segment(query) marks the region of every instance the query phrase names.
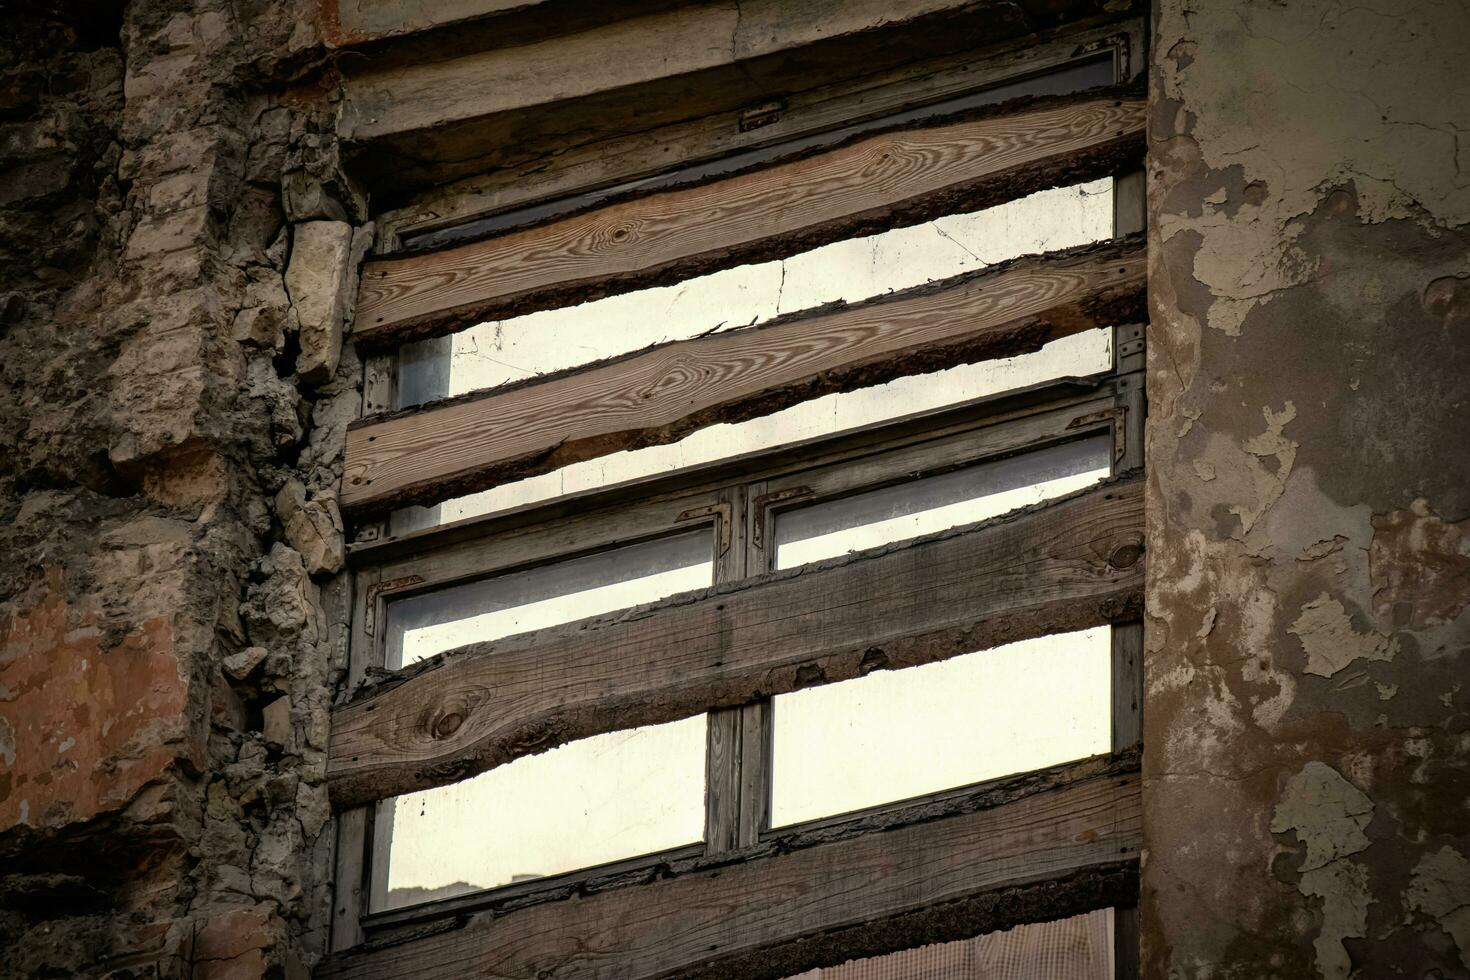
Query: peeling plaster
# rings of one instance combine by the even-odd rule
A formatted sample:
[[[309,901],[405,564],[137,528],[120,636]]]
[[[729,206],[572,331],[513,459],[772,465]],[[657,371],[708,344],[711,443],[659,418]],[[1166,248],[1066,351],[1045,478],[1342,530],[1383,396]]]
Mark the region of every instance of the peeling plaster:
[[[1462,137],[1462,107],[1470,96],[1470,77],[1462,70],[1464,38],[1470,35],[1470,10],[1453,5],[1380,0],[1366,3],[1163,3],[1159,12],[1159,38],[1210,38],[1210,45],[1171,46],[1162,58],[1173,67],[1160,75],[1163,96],[1182,104],[1176,128],[1205,166],[1218,173],[1233,171],[1242,182],[1259,182],[1267,191],[1237,210],[1214,195],[1203,197],[1198,215],[1160,214],[1163,240],[1192,229],[1204,235],[1194,262],[1194,277],[1215,296],[1204,323],[1231,336],[1239,336],[1247,315],[1282,290],[1309,281],[1318,264],[1296,244],[1302,229],[1295,219],[1311,213],[1328,188],[1352,182],[1358,190],[1363,220],[1374,223],[1404,217],[1453,228],[1470,222],[1470,183],[1458,177],[1470,167],[1470,141]],[[1425,78],[1455,79],[1459,90],[1424,99]],[[1353,38],[1373,38],[1357,57],[1342,57],[1341,45]],[[1311,139],[1300,138],[1304,121],[1311,120]],[[1230,234],[1210,234],[1229,225]]]
[[[1337,600],[1325,593],[1302,607],[1302,613],[1287,631],[1298,636],[1309,661],[1303,672],[1331,677],[1355,660],[1392,661],[1398,652],[1398,640],[1375,632],[1361,633],[1354,630],[1346,608]]]
[[[1407,509],[1374,516],[1370,563],[1375,611],[1381,621],[1396,621],[1395,610],[1402,610],[1403,624],[1415,628],[1443,624],[1457,618],[1470,604],[1470,520],[1451,524],[1440,518],[1421,497]]]
[[[1470,860],[1450,846],[1446,846],[1424,856],[1415,867],[1407,896],[1408,906],[1432,917],[1455,942],[1462,963],[1470,970]]]
[[[1346,859],[1351,855],[1364,851],[1370,844],[1364,831],[1373,817],[1373,801],[1332,767],[1314,760],[1289,780],[1275,808],[1270,828],[1273,833],[1295,832],[1307,851],[1298,869],[1303,873],[1298,887],[1303,895],[1322,899],[1323,924],[1314,945],[1319,974],[1327,980],[1347,980],[1353,965],[1342,940],[1366,935],[1367,909],[1371,902],[1366,868]]]

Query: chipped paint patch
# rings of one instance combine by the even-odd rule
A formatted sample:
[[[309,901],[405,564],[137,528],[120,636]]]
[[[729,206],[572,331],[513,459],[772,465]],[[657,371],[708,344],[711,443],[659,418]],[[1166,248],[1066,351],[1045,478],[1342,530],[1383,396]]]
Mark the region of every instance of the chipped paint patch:
[[[0,830],[21,824],[54,828],[126,806],[148,783],[158,780],[181,757],[197,765],[204,749],[190,738],[188,684],[174,651],[172,627],[165,619],[150,620],[106,650],[98,628],[67,629],[68,608],[61,572],[53,570],[48,577],[49,593],[37,606],[0,622],[0,673],[13,696],[0,705],[0,756],[5,759],[4,779],[0,781]]]
[[[1455,942],[1462,963],[1470,970],[1470,860],[1450,846],[1445,846],[1436,851],[1425,855],[1414,868],[1407,896],[1408,906],[1432,917]]]
[[[1371,900],[1365,868],[1346,859],[1370,846],[1365,831],[1373,816],[1373,801],[1332,767],[1314,760],[1289,781],[1275,809],[1270,827],[1273,834],[1294,831],[1307,850],[1299,869],[1303,874],[1298,887],[1303,895],[1321,899],[1323,922],[1314,946],[1319,974],[1327,980],[1345,980],[1351,974],[1351,960],[1342,940],[1366,935],[1367,910]]]
[[[1470,604],[1470,520],[1449,524],[1433,511],[1425,499],[1416,499],[1408,509],[1372,517],[1374,531],[1369,558],[1375,613],[1381,620],[1399,622],[1414,629],[1451,622]]]
[[[1376,632],[1360,633],[1353,629],[1349,614],[1341,602],[1324,593],[1316,599],[1302,607],[1302,613],[1287,630],[1299,638],[1308,660],[1304,672],[1330,678],[1355,660],[1392,661],[1399,651],[1398,640]]]

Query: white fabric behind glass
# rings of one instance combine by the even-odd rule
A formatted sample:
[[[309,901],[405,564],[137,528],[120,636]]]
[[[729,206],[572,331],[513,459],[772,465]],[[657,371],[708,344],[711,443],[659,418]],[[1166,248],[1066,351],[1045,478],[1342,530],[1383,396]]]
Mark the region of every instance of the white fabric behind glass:
[[[379,805],[378,827],[391,830],[386,873],[374,879],[370,905],[375,910],[395,908],[662,850],[703,839],[706,720],[703,715],[671,723],[600,735],[517,760],[461,782],[387,800]],[[405,600],[389,608],[390,633],[406,664],[449,648],[564,623],[712,584],[711,538],[708,532],[694,532]]]
[[[772,825],[784,826],[1107,751],[1110,744],[1111,633],[1105,628],[1045,637],[935,663],[781,695],[774,699]],[[778,514],[775,529],[777,568],[789,567],[977,521],[1085,487],[1109,474],[1109,439],[1092,438]]]
[[[850,962],[839,966],[807,971],[788,980],[1114,980],[1113,931],[1114,910],[1104,909],[1057,921],[1023,925],[1007,931],[986,934],[970,939],[933,945]]]
[[[780,827],[1011,774],[1108,751],[1110,742],[1110,627],[1029,640],[901,671],[878,671],[866,677],[777,696],[774,708],[772,826]]]
[[[776,568],[787,568],[979,521],[1081,489],[1106,477],[1110,471],[1111,438],[1104,436],[1076,441],[834,500],[779,513],[775,524]]]
[[[404,349],[402,390],[433,388],[434,396],[460,394],[612,356],[662,341],[688,338],[713,329],[734,329],[839,299],[852,302],[965,272],[1024,254],[1059,249],[1106,239],[1112,230],[1112,182],[1106,179],[1084,185],[1050,190],[980,212],[945,217],[929,223],[828,245],[784,260],[737,267],[670,286],[624,294],[576,306],[478,325],[449,338],[449,377],[443,380],[444,358],[414,344]],[[613,454],[444,503],[434,516],[412,509],[402,512],[395,530],[404,531],[432,520],[446,522],[872,423],[1066,375],[1084,375],[1108,369],[1111,362],[1110,331],[1100,330],[1060,340],[1033,354],[970,365],[816,399],[763,418],[699,430],[675,444]],[[421,379],[437,374],[437,381],[427,387]]]

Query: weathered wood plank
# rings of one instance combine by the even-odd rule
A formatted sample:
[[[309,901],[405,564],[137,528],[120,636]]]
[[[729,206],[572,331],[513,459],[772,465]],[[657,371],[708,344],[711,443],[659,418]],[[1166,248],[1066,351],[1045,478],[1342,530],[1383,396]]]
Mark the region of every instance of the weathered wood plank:
[[[880,818],[816,832],[793,831],[719,861],[705,860],[649,883],[502,912],[451,919],[400,944],[332,956],[316,973],[326,978],[436,978],[442,976],[555,980],[608,977],[642,980],[671,977],[777,978],[808,968],[1108,906],[1127,899],[1141,842],[1140,782],[1136,773],[1096,772],[1103,759],[1054,768],[1052,776],[1072,770],[1082,778],[1039,784],[1026,776],[1014,781],[1020,791],[974,809],[963,806],[906,824]]]
[[[675,441],[697,428],[771,413],[806,399],[977,360],[1031,351],[1056,338],[1143,315],[1147,259],[1141,238],[1027,258],[851,306],[838,305],[780,318],[760,326],[661,345],[627,356],[514,385],[355,423],[349,430],[341,502],[345,509],[360,514],[453,496],[608,453]]]
[[[1142,67],[1145,29],[1142,19],[1102,25],[1040,40],[1034,36],[1008,49],[978,56],[974,48],[942,58],[905,63],[895,69],[787,93],[779,117],[753,128],[741,124],[748,106],[581,143],[560,142],[541,157],[484,171],[410,195],[402,207],[381,213],[377,219],[379,242],[402,241],[404,245],[434,247],[470,240],[453,237],[485,221],[486,225],[524,210],[591,194],[614,193],[617,185],[652,178],[654,183],[676,182],[675,174],[687,168],[720,167],[731,173],[746,159],[781,158],[780,144],[831,146],[851,138],[851,127],[872,131],[895,128],[881,120],[904,112],[938,117],[956,99],[988,105],[1023,97],[1080,91],[1100,85],[1131,81]],[[1105,67],[1092,63],[1098,55],[1106,55]],[[506,228],[532,222],[514,219]]]
[[[588,735],[665,721],[823,683],[940,660],[1015,640],[1137,617],[1141,612],[1143,497],[1137,478],[1114,481],[990,521],[850,556],[683,595],[622,613],[461,649],[417,665],[333,712],[327,776],[334,803],[341,807],[455,781],[513,759]]]
[[[924,221],[946,213],[1000,202],[1051,186],[1103,176],[1135,162],[1143,147],[1144,98],[1076,97],[1029,110],[872,135],[836,149],[713,182],[639,197],[498,237],[429,254],[370,261],[363,272],[354,333],[361,344],[381,344],[446,332],[479,320],[685,278],[725,266],[791,254],[841,238]]]
[[[1014,0],[745,0],[692,4],[669,0],[620,0],[615,4],[570,0],[546,0],[467,21],[462,16],[485,2],[413,3],[430,14],[414,20],[430,30],[373,41],[370,33],[327,30],[336,43],[368,42],[361,58],[343,58],[339,134],[354,147],[354,170],[379,197],[401,198],[405,187],[422,187],[518,164],[552,150],[759,104],[775,96],[968,51],[973,59],[1000,45],[1047,39],[1065,23],[1085,27],[1127,15],[1117,0],[1045,0],[1046,12],[1028,16]],[[1135,14],[1147,8],[1132,0]]]

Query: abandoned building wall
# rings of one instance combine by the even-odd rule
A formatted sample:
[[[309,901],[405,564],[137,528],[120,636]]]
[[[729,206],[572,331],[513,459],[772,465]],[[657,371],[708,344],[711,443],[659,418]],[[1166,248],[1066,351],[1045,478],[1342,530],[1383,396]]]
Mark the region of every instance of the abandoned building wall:
[[[157,2],[36,4],[6,11],[0,46],[0,242],[5,268],[0,304],[0,976],[219,977],[298,976],[323,943],[332,829],[323,779],[329,686],[342,665],[345,616],[341,527],[335,504],[343,427],[360,409],[359,366],[351,350],[339,351],[355,259],[369,243],[354,201],[333,197],[331,124],[322,86],[292,89],[294,79],[323,76],[310,4],[161,0]]]
[[[300,977],[325,944],[331,827],[323,779],[329,693],[344,667],[347,614],[337,493],[343,428],[360,410],[360,361],[343,341],[358,259],[372,241],[363,206],[336,167],[329,64],[310,5],[263,0],[37,4],[7,14],[0,49],[0,640],[0,976]],[[1150,978],[1470,975],[1470,692],[1470,449],[1470,86],[1463,67],[1470,17],[1456,0],[1157,2],[1151,121],[1150,537],[1143,931]]]
[[[1470,7],[1440,0],[1203,3],[1163,0],[1156,5],[1150,120],[1151,313],[1143,897],[1144,974],[1149,978],[1460,977],[1470,975],[1470,380],[1470,83],[1462,62],[1470,43]]]

